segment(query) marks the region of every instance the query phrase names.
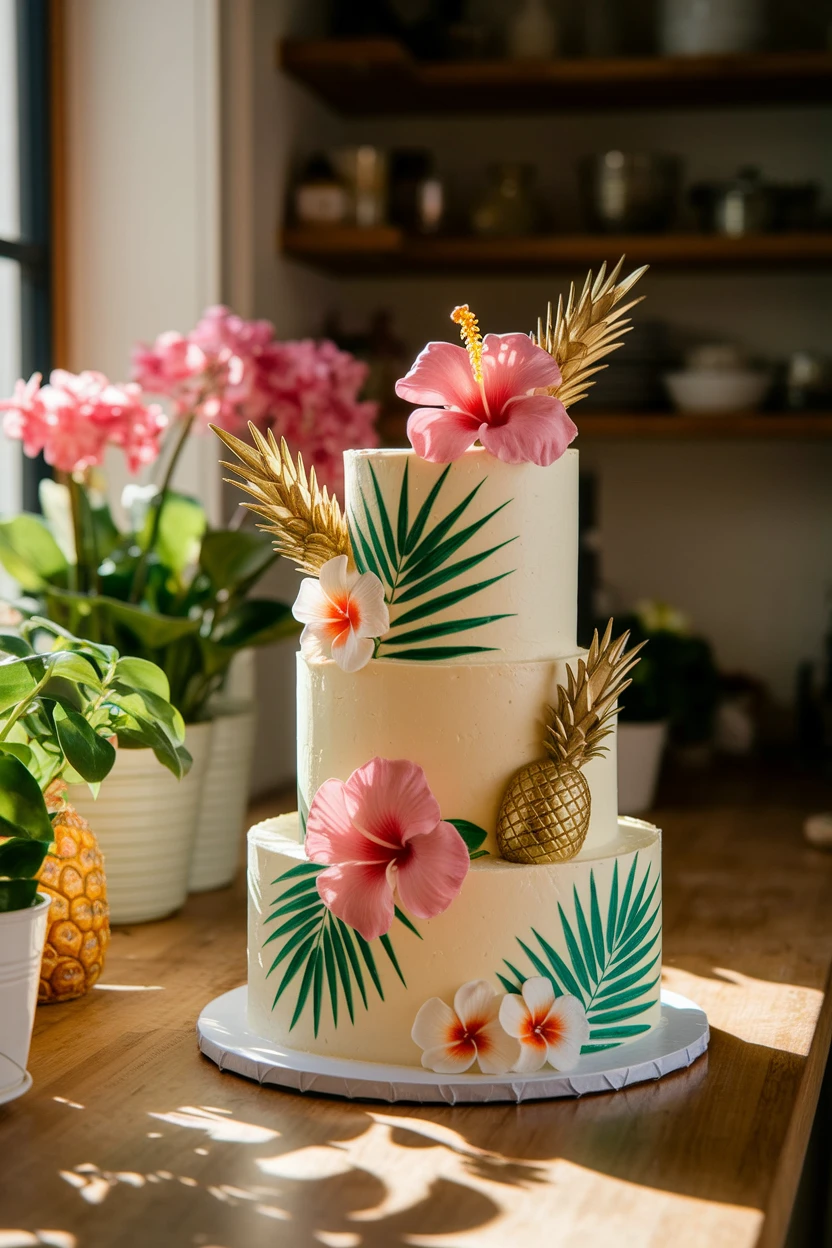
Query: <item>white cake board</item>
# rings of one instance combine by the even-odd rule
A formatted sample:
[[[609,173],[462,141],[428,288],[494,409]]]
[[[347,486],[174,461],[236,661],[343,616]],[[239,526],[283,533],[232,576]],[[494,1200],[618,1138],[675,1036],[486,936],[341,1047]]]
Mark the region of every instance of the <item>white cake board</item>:
[[[443,1075],[412,1066],[385,1066],[367,1062],[332,1058],[288,1049],[250,1032],[247,1022],[247,986],[242,986],[215,999],[202,1011],[197,1026],[200,1051],[223,1069],[260,1082],[300,1092],[393,1102],[485,1103],[575,1097],[590,1093],[614,1091],[688,1067],[708,1049],[709,1029],[705,1012],[681,995],[661,991],[661,1021],[643,1036],[621,1047],[583,1056],[575,1069],[563,1074],[547,1068],[532,1075],[485,1076],[480,1074]]]

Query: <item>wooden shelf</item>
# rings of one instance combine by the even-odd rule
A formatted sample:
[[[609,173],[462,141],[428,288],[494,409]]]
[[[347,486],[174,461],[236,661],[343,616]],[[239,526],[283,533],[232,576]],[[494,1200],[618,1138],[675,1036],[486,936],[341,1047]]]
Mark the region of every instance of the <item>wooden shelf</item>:
[[[801,413],[734,413],[699,415],[681,413],[607,412],[583,412],[579,406],[573,414],[579,430],[577,446],[600,440],[705,441],[825,440],[832,439],[832,413],[823,412]],[[406,432],[407,411],[397,404],[381,414],[379,425],[384,445],[407,445]]]
[[[415,60],[400,42],[387,39],[288,41],[278,44],[278,65],[341,114],[374,116],[443,113],[494,113],[656,107],[712,107],[762,105],[813,104],[832,100],[832,54],[822,51],[771,53],[739,56],[606,58],[580,58],[533,62],[494,61],[428,63]]]
[[[682,413],[587,413],[582,415],[579,408],[574,417],[579,430],[578,442],[605,439],[642,440],[807,440],[832,438],[832,413],[732,413],[705,415]]]
[[[284,229],[280,242],[284,255],[335,274],[359,276],[399,276],[414,274],[482,271],[490,277],[502,271],[511,274],[581,268],[625,255],[631,264],[645,263],[667,268],[812,266],[832,264],[832,232],[761,234],[735,238],[705,234],[614,235],[548,235],[508,238],[444,237],[412,237],[392,227],[365,229],[354,227],[302,227]]]

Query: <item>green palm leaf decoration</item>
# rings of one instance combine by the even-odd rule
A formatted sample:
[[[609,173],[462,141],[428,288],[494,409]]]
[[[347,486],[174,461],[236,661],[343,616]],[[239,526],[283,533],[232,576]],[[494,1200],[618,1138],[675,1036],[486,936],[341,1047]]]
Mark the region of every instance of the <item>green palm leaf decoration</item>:
[[[653,904],[660,877],[652,881],[650,864],[636,885],[638,857],[636,853],[621,892],[619,888],[618,861],[614,867],[606,918],[603,922],[593,870],[590,871],[589,898],[582,902],[575,887],[573,894],[575,916],[573,927],[559,903],[559,918],[569,960],[562,958],[534,928],[528,941],[517,940],[532,969],[526,972],[504,959],[509,975],[497,974],[507,992],[520,993],[524,979],[537,975],[549,978],[557,995],[572,994],[584,1004],[590,1025],[589,1043],[582,1047],[585,1054],[612,1048],[650,1029],[649,1025],[636,1020],[655,1004],[660,972],[655,970],[661,954],[653,952],[661,934],[661,923],[656,923],[661,907],[660,899]]]
[[[435,504],[450,471],[450,463],[440,475],[411,523],[410,518],[408,472],[410,463],[406,461],[395,518],[388,511],[373,465],[369,465],[373,489],[372,499],[361,496],[361,515],[354,510],[348,519],[355,562],[360,571],[374,573],[385,584],[385,598],[391,610],[391,628],[378,645],[385,658],[434,661],[490,651],[496,647],[458,643],[445,644],[444,639],[479,628],[507,617],[509,613],[473,616],[463,619],[437,619],[444,611],[473,596],[509,575],[511,571],[459,586],[459,578],[486,561],[515,538],[459,559],[455,557],[510,500],[454,532],[482,486],[485,477],[464,499],[440,519],[432,523]]]
[[[272,1009],[293,983],[298,987],[290,1030],[296,1025],[311,998],[314,1035],[318,1034],[326,989],[333,1026],[337,1028],[341,1002],[353,1024],[358,997],[368,1009],[368,994],[365,973],[380,998],[384,1000],[383,986],[372,945],[330,911],[319,896],[316,884],[317,875],[327,867],[315,863],[303,862],[281,874],[272,884],[287,886],[272,903],[272,911],[265,922],[278,924],[264,942],[264,947],[279,941],[278,951],[266,975],[280,972]],[[405,982],[389,935],[383,935],[378,942],[401,982]],[[400,923],[421,939],[421,935],[405,914],[396,907],[395,914]]]

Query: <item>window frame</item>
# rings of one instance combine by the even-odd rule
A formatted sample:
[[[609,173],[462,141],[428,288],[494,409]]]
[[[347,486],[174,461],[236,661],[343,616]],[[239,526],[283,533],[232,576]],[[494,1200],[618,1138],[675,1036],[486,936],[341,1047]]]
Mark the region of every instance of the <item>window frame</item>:
[[[48,0],[15,0],[15,22],[17,77],[19,194],[20,198],[20,238],[0,237],[0,257],[18,263],[20,274],[20,373],[25,378],[38,371],[47,377],[53,365],[52,306],[53,285],[52,262],[52,108],[51,39],[55,5]],[[38,510],[38,482],[51,473],[42,458],[21,457],[20,495],[25,510]]]

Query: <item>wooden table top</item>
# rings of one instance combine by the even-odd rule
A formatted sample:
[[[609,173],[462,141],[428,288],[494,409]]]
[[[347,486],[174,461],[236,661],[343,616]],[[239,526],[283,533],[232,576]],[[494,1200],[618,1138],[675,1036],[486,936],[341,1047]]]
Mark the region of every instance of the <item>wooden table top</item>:
[[[706,777],[691,786],[697,804],[671,805],[656,814],[665,830],[665,985],[704,1006],[712,1026],[711,1050],[688,1070],[614,1094],[519,1106],[449,1107],[348,1103],[269,1090],[218,1069],[198,1052],[194,1028],[201,1007],[245,978],[244,887],[192,898],[183,913],[166,921],[115,932],[103,984],[79,1002],[39,1009],[30,1063],[35,1088],[23,1098],[0,1108],[0,1246],[48,1244],[63,1248],[136,1248],[385,1247],[400,1244],[441,1248],[571,1245],[661,1248],[772,1248],[783,1243],[830,1043],[832,1000],[826,990],[832,955],[832,858],[803,845],[801,821],[818,797],[727,792],[709,806]]]

